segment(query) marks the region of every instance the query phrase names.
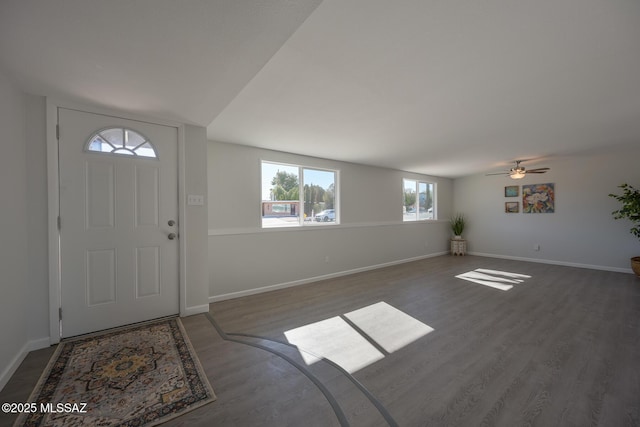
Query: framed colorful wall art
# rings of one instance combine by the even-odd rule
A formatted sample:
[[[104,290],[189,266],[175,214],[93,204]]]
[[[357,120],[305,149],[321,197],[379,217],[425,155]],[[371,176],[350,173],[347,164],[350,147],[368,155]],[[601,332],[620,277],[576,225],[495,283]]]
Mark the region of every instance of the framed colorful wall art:
[[[519,195],[519,186],[505,186],[505,192],[504,196],[507,197],[518,197]]]
[[[543,184],[522,185],[522,213],[553,213],[555,210],[555,196],[554,183],[547,183]]]
[[[505,202],[505,213],[518,213],[519,211],[519,202]]]

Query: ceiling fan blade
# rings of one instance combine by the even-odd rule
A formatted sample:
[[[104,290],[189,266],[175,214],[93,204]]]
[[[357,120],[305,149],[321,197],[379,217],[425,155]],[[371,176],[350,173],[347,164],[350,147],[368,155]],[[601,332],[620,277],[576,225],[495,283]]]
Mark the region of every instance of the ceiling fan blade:
[[[508,175],[511,173],[509,172],[501,172],[497,173],[489,173],[485,174],[485,176],[496,175]]]
[[[531,169],[527,170],[527,172],[536,173],[543,173],[551,169],[547,167],[543,167],[545,168],[539,168]]]

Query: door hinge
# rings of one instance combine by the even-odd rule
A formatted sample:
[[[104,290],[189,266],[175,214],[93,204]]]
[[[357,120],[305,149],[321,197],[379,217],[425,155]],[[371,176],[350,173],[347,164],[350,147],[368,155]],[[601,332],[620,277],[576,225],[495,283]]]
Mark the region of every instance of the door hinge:
[[[60,128],[59,124],[56,124],[56,139],[60,140]]]
[[[57,218],[57,226],[59,232],[61,229],[61,218],[59,215]]]
[[[60,306],[59,311],[59,321],[63,320],[62,319],[62,309]]]

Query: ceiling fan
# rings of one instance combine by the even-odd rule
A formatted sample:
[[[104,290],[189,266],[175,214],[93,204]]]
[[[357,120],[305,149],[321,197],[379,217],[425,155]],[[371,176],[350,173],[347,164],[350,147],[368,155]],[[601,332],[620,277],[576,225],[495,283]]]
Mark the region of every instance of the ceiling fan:
[[[524,161],[520,160],[515,160],[516,165],[507,172],[492,173],[486,174],[487,176],[492,175],[509,175],[513,179],[522,179],[527,174],[542,174],[547,172],[551,168],[546,167],[527,170],[525,167],[519,164]]]

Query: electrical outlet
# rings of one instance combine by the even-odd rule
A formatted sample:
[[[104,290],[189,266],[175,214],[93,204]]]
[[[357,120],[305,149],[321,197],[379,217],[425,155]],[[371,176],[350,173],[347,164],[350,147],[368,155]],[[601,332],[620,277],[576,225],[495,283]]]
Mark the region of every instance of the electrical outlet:
[[[535,244],[534,247],[534,251],[538,251],[540,250],[540,246],[539,244]]]
[[[329,263],[329,256],[327,256],[329,255],[325,256],[325,263]]]

